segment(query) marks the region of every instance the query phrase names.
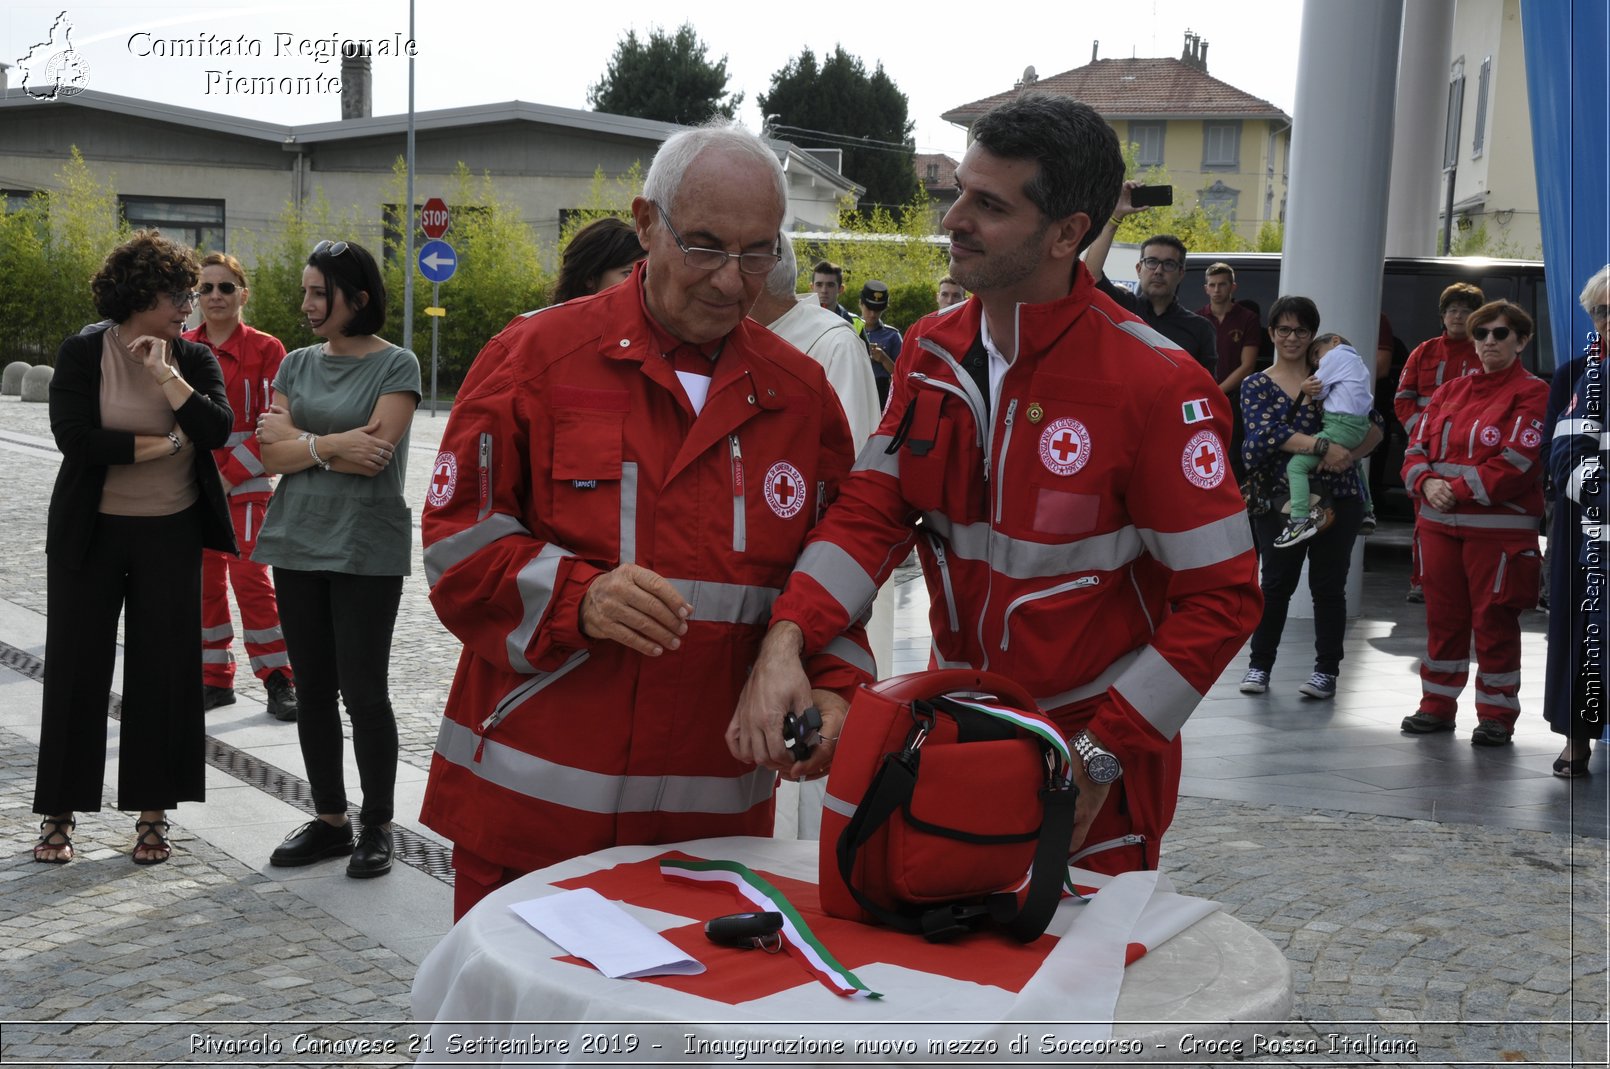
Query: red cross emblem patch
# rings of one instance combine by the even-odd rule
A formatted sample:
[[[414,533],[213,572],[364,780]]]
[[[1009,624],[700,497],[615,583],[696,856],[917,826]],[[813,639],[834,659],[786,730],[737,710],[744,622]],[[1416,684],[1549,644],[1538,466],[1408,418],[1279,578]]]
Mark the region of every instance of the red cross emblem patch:
[[[455,455],[449,451],[442,451],[435,460],[427,493],[427,503],[434,507],[439,507],[445,504],[452,496],[456,487],[457,477],[457,465]]]
[[[1053,421],[1042,430],[1039,443],[1039,455],[1045,467],[1055,474],[1065,476],[1075,474],[1085,466],[1089,458],[1091,447],[1091,436],[1084,424],[1075,418],[1063,417]]]
[[[1211,430],[1203,430],[1194,435],[1189,441],[1182,454],[1182,469],[1188,481],[1201,489],[1214,489],[1223,482],[1228,466],[1224,447],[1216,433]]]
[[[778,517],[789,520],[803,509],[806,496],[804,479],[799,471],[787,461],[779,461],[768,469],[763,482],[763,494],[767,504]]]
[[[1522,430],[1520,436],[1521,444],[1526,448],[1536,448],[1541,442],[1542,437],[1540,432],[1536,428],[1528,427]]]

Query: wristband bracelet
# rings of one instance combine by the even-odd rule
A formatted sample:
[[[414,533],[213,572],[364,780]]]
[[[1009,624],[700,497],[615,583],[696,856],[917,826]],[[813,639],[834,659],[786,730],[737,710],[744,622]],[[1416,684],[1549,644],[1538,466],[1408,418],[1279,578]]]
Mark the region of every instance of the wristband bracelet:
[[[165,435],[171,444],[170,456],[177,454],[181,449],[183,444],[177,433],[170,431]]]
[[[1108,224],[1116,230],[1121,226],[1121,222],[1115,215],[1109,219]]]
[[[163,386],[178,377],[176,372],[171,372],[167,378],[158,381],[158,386]]]
[[[319,454],[316,447],[316,435],[311,432],[303,432],[299,437],[306,442],[309,454],[317,467],[326,471],[330,470],[330,463],[322,458]]]
[[[1310,451],[1311,455],[1318,457],[1323,457],[1327,453],[1329,448],[1332,444],[1328,438],[1321,436],[1317,436]]]

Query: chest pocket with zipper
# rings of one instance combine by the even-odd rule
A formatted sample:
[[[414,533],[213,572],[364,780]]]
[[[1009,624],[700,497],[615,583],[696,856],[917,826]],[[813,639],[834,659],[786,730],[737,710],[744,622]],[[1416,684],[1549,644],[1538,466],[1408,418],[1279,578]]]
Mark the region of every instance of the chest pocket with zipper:
[[[986,490],[983,477],[983,454],[977,429],[970,417],[961,414],[962,402],[934,386],[917,388],[895,440],[898,444],[902,495],[911,506],[923,512],[941,512],[956,522],[971,523],[984,518]]]

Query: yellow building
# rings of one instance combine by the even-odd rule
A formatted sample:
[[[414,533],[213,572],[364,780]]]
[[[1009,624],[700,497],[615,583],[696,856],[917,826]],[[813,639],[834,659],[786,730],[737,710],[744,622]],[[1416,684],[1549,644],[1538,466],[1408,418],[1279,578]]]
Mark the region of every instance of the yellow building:
[[[1198,204],[1215,220],[1228,221],[1239,235],[1251,242],[1266,221],[1284,221],[1292,119],[1274,105],[1208,75],[1206,41],[1188,33],[1181,58],[1093,59],[1089,64],[1040,80],[1031,68],[1014,88],[943,113],[942,118],[970,130],[973,122],[991,108],[1029,90],[1072,97],[1091,105],[1115,130],[1121,142],[1132,145],[1139,168],[1162,168],[1174,186],[1176,206],[1186,210]]]

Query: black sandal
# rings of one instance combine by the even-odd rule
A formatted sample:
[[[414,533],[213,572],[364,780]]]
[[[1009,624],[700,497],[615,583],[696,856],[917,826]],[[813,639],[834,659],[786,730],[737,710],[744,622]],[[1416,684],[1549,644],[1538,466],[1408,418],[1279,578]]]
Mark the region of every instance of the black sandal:
[[[73,846],[69,833],[76,829],[76,819],[72,817],[63,818],[45,817],[40,822],[40,838],[33,848],[33,860],[38,863],[53,864],[65,864],[72,860],[74,855]],[[41,852],[45,850],[65,851],[54,857],[42,857]]]
[[[146,866],[164,863],[171,857],[171,845],[166,837],[171,825],[165,820],[150,821],[136,820],[137,836],[134,851],[130,854],[134,864]],[[149,851],[144,857],[140,856],[140,850]]]

